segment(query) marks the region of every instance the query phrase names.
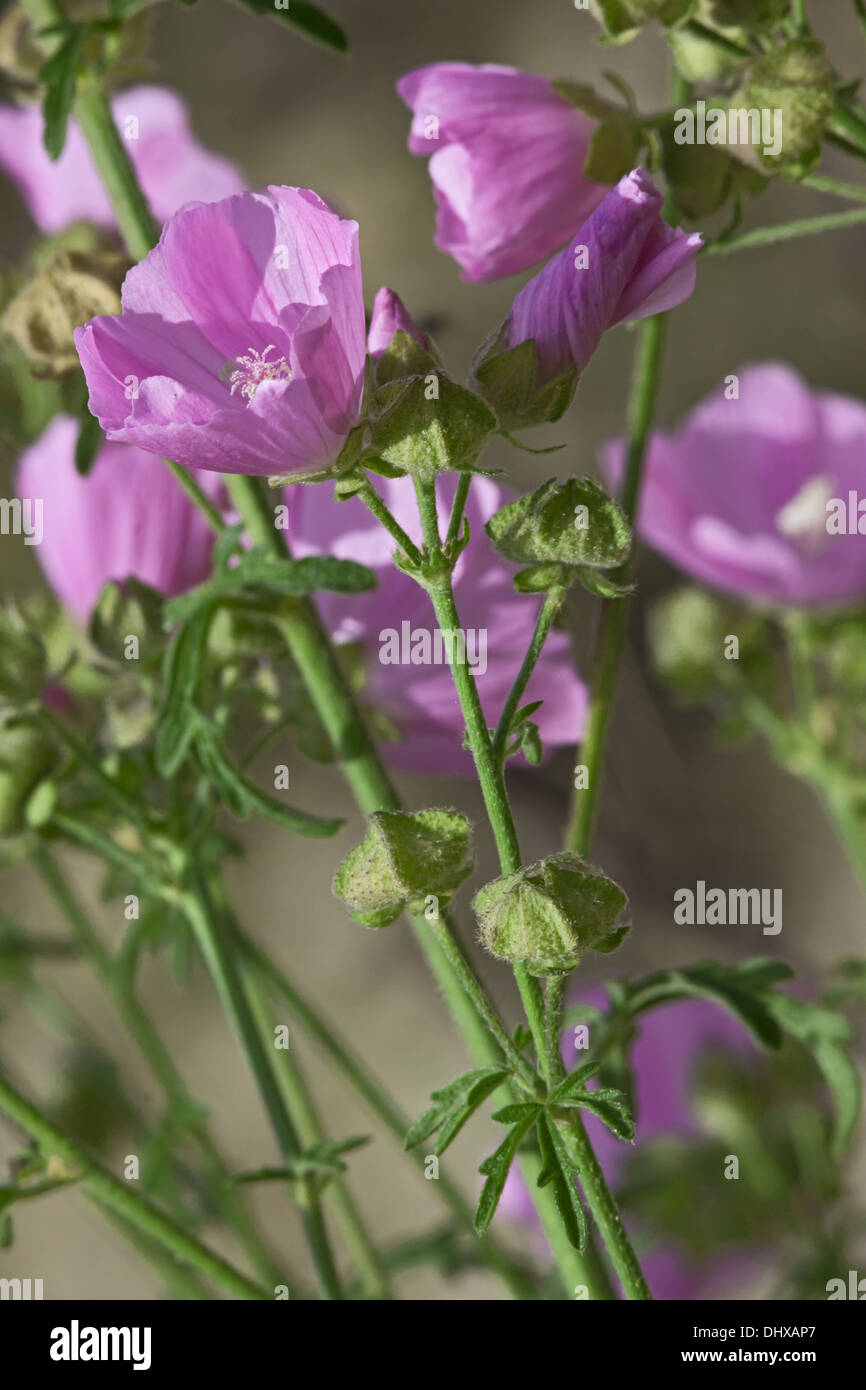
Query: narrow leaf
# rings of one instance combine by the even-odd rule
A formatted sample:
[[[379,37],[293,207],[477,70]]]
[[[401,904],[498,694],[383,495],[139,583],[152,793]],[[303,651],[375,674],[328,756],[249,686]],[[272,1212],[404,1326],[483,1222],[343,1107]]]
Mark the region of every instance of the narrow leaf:
[[[494,1215],[506,1181],[511,1164],[524,1134],[533,1122],[533,1117],[528,1117],[513,1127],[506,1136],[502,1143],[479,1167],[479,1171],[486,1179],[475,1211],[474,1224],[477,1234],[482,1235],[487,1230]]]
[[[295,29],[306,38],[341,54],[348,52],[348,41],[344,31],[334,20],[317,6],[305,0],[283,0],[279,4],[272,0],[237,0],[245,7],[257,15],[279,20]]]

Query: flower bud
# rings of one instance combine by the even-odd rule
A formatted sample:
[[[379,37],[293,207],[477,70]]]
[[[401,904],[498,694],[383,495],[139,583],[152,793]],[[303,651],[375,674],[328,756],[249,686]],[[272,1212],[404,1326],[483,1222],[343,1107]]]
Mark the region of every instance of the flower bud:
[[[617,948],[629,927],[615,925],[627,903],[627,896],[617,884],[574,854],[561,852],[483,886],[471,905],[478,921],[482,943],[496,958],[524,963],[533,975],[565,974],[574,968],[587,948],[607,952]]]
[[[118,253],[101,251],[88,254],[73,250],[66,250],[59,253],[49,266],[37,274],[9,303],[3,317],[3,327],[24,351],[37,375],[54,378],[61,377],[78,368],[79,363],[72,332],[96,315],[115,315],[120,313],[120,287],[130,263]]]
[[[9,837],[22,833],[27,827],[27,803],[40,782],[57,763],[52,743],[39,731],[29,726],[15,725],[0,728],[0,837]]]
[[[94,645],[101,654],[114,661],[131,658],[126,648],[131,638],[136,638],[135,660],[144,659],[162,650],[164,644],[162,624],[162,598],[160,594],[133,576],[121,581],[109,581],[102,590],[91,616],[89,634]]]
[[[375,381],[378,385],[412,376],[424,376],[441,366],[441,361],[430,339],[412,319],[399,296],[387,287],[381,287],[374,301],[368,333],[368,351],[375,365]]]
[[[571,478],[560,484],[555,478],[546,482],[533,492],[507,504],[494,514],[486,524],[486,533],[501,554],[509,561],[528,565],[554,563],[568,566],[610,568],[623,564],[632,545],[630,528],[619,506],[600,485],[590,478]]]
[[[795,171],[805,170],[817,160],[825,127],[835,105],[835,79],[833,70],[819,42],[801,37],[768,52],[755,61],[745,75],[741,90],[730,98],[731,107],[764,110],[780,113],[773,118],[780,137],[780,150],[776,153],[766,152],[761,145],[757,147],[758,158],[765,168],[785,168]]]
[[[693,12],[694,0],[592,0],[592,8],[604,27],[608,38],[621,41],[629,40],[644,24],[656,19],[667,26],[676,24],[688,17]]]
[[[427,897],[434,896],[443,905],[472,870],[470,855],[471,829],[468,821],[457,812],[445,809],[431,809],[412,814],[392,811],[377,812],[370,817],[367,838],[340,863],[332,888],[354,919],[369,927],[384,927],[395,921],[406,907],[421,909]]]
[[[25,702],[39,696],[45,681],[46,671],[46,658],[42,643],[37,636],[26,629],[15,613],[3,610],[0,614],[0,698],[11,703]]]

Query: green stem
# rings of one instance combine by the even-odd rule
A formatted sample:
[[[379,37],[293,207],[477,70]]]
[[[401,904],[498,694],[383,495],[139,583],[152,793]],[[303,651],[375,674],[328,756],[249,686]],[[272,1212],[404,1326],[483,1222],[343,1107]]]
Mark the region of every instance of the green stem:
[[[521,865],[520,848],[500,766],[494,757],[491,736],[484,717],[475,682],[466,664],[455,659],[456,644],[447,645],[450,669],[462,711],[503,873],[515,872]],[[574,1146],[579,1151],[581,1182],[598,1227],[609,1249],[610,1258],[632,1298],[650,1297],[644,1282],[642,1293],[633,1271],[642,1279],[637,1258],[579,1117],[575,1117]],[[551,1046],[545,1024],[544,1007],[539,983],[520,962],[514,970],[539,1060],[549,1079],[560,1072],[558,1034]],[[428,561],[432,564],[441,556],[434,479],[416,478],[416,488]],[[460,627],[449,567],[443,566],[441,577],[426,582],[440,630],[455,631]],[[591,1256],[575,1265],[573,1250],[568,1264],[559,1263],[560,1272],[569,1279],[577,1266],[581,1275],[573,1282],[580,1283],[596,1275],[594,1286],[602,1297],[607,1297],[607,1286]],[[560,1262],[564,1254],[561,1226],[555,1233],[549,1211],[543,1217],[545,1229],[552,1232],[552,1249]],[[553,987],[553,1003],[556,1014],[561,1008],[563,983]],[[550,1026],[559,1027],[554,1018]]]
[[[126,148],[114,122],[110,107],[96,73],[88,71],[78,75],[73,111],[85,137],[113,208],[119,229],[132,259],[138,261],[145,257],[159,238],[159,230],[140,186]],[[67,18],[63,4],[58,0],[23,0],[24,7],[38,30],[62,24]],[[42,36],[41,46],[47,55],[56,50],[62,39],[60,32]]]
[[[426,1160],[420,1149],[404,1150],[403,1142],[412,1122],[362,1060],[339,1034],[334,1025],[319,1014],[282,968],[278,968],[263,951],[246,938],[241,939],[247,957],[269,990],[286,1003],[291,1013],[331,1059],[350,1086],[365,1103],[372,1114],[385,1126],[421,1172],[425,1172]],[[524,1298],[531,1292],[531,1285],[522,1271],[489,1234],[480,1245],[480,1257],[501,1275],[518,1298]],[[473,1212],[458,1189],[443,1172],[434,1185],[435,1192],[447,1205],[467,1232],[473,1232]]]
[[[112,999],[126,1027],[162,1088],[168,1103],[190,1117],[190,1127],[205,1160],[213,1195],[226,1220],[234,1227],[260,1277],[271,1286],[284,1282],[285,1274],[276,1267],[259,1236],[233,1184],[228,1166],[220,1155],[198,1106],[191,1096],[171,1055],[151,1020],[130,989],[125,985],[110,953],[103,945],[54,858],[44,845],[39,845],[34,856],[36,866],[67,921],[82,954],[90,960]]]
[[[370,1299],[388,1299],[393,1297],[387,1273],[346,1183],[341,1176],[334,1176],[326,1187],[326,1199],[331,1205],[347,1246],[357,1266],[365,1293]],[[278,1083],[283,1093],[286,1107],[292,1118],[302,1145],[310,1149],[326,1140],[326,1136],[301,1068],[290,1048],[284,1048],[275,1060],[274,1067]],[[258,984],[247,972],[246,980],[247,992],[264,1038],[273,1038],[273,1023],[267,1003]]]
[[[416,565],[421,561],[420,551],[393,515],[370,481],[355,494],[367,507],[398,544],[406,556]]]
[[[607,736],[625,633],[629,601],[624,597],[605,601],[594,662],[591,701],[579,757],[589,773],[587,786],[575,803],[567,838],[567,847],[584,858],[589,852],[601,788]],[[655,411],[665,340],[666,314],[643,320],[638,329],[639,337],[628,410],[626,465],[621,504],[627,519],[632,526],[635,522],[648,438]],[[631,566],[627,563],[613,577],[620,583],[628,581]]]
[[[545,1069],[548,1088],[553,1089],[566,1076],[561,1051],[562,1021],[568,977],[564,975],[548,977],[546,984],[545,1009]]]
[[[450,549],[459,537],[473,474],[467,471],[459,474],[444,544],[446,551]]]
[[[175,462],[164,458],[164,463],[186,494],[208,522],[212,529],[218,534],[227,529],[227,523],[222,513],[200,485],[195,480],[189,470]]]
[[[801,186],[844,199],[862,202],[866,200],[866,187],[842,181],[816,174],[803,177],[800,181]]]
[[[742,235],[708,244],[704,255],[726,255],[740,250],[766,246],[801,237],[839,230],[866,222],[866,208],[849,210],[845,212],[798,220],[791,223],[759,228]]]
[[[280,1150],[285,1160],[294,1158],[301,1152],[297,1133],[286,1108],[252,1010],[236,959],[236,945],[219,913],[213,909],[206,884],[198,877],[194,892],[185,893],[179,904],[185,913],[227,1013],[233,1024],[255,1078]],[[342,1299],[343,1293],[330,1248],[319,1201],[314,1193],[308,1192],[304,1200],[299,1202],[304,1229],[313,1258],[322,1294],[327,1299]]]
[[[277,622],[361,808],[367,815],[381,809],[399,809],[400,801],[376,749],[371,734],[348,689],[328,637],[311,602],[290,599],[282,604]],[[441,914],[436,941],[422,914],[412,918],[413,926],[448,1001],[464,1029],[470,1013],[478,1018],[472,1004],[467,1011],[467,994],[476,1006],[483,989],[474,975],[445,913]],[[233,502],[254,542],[270,546],[279,557],[289,553],[273,525],[273,516],[254,478],[229,475],[225,480]],[[526,1064],[516,1052],[492,1004],[485,997],[482,1028],[470,1025],[476,1042],[491,1028],[500,1047],[525,1072]],[[449,959],[443,956],[447,932]]]
[[[860,158],[866,157],[866,124],[852,111],[840,102],[836,106],[827,128],[830,133],[854,148]]]
[[[627,1299],[639,1301],[652,1300],[652,1295],[642,1271],[613,1196],[608,1186],[579,1114],[571,1112],[567,1121],[559,1122],[564,1140],[579,1170],[579,1182],[604,1240],[607,1251]]]
[[[450,670],[460,704],[489,822],[494,836],[503,874],[516,873],[522,865],[516,829],[505,789],[503,770],[495,757],[490,733],[483,711],[474,678],[467,664],[457,659],[456,642],[446,645]],[[544,1056],[543,1006],[539,984],[520,963],[515,963],[514,971],[540,1065]],[[444,565],[440,579],[426,585],[440,631],[456,633],[460,628],[449,566]],[[434,479],[416,478],[416,488],[427,555],[432,559],[441,551]]]
[[[538,662],[554,621],[564,601],[567,588],[565,583],[557,585],[548,591],[539,612],[533,636],[523,662],[505,703],[493,737],[493,755],[502,761],[507,751],[507,742],[513,719],[516,713],[522,696]]]
[[[37,1142],[47,1156],[55,1155],[81,1174],[80,1187],[96,1203],[127,1222],[145,1237],[153,1238],[178,1259],[203,1277],[210,1280],[233,1298],[247,1300],[267,1300],[270,1294],[259,1287],[160,1212],[101,1166],[65,1135],[46,1117],[0,1075],[0,1109]]]

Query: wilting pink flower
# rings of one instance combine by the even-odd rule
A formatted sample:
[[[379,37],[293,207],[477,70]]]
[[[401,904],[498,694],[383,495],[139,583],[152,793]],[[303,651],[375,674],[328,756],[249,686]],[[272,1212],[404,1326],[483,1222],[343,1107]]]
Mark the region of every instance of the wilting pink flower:
[[[858,532],[857,499],[865,495],[866,403],[826,392],[815,392],[787,365],[771,363],[739,369],[738,399],[724,386],[700,404],[673,434],[655,433],[649,446],[638,527],[643,538],[679,568],[706,584],[749,598],[790,605],[842,604],[866,598],[866,542]],[[621,440],[605,445],[601,462],[609,479],[616,481],[622,474],[624,449]],[[853,516],[848,493],[854,493]]]
[[[214,534],[162,461],[131,447],[109,444],[102,447],[88,476],[77,473],[74,460],[78,423],[68,416],[57,416],[19,461],[16,490],[22,499],[41,500],[43,536],[35,550],[48,582],[64,606],[85,624],[105,583],[134,577],[168,596],[179,594],[208,578]],[[214,497],[221,486],[216,478],[204,484]]]
[[[299,487],[289,491],[290,539],[295,555],[326,553],[359,561],[377,572],[378,589],[358,596],[320,595],[320,606],[325,623],[337,642],[362,644],[366,677],[363,700],[385,713],[401,735],[401,741],[383,744],[384,755],[395,765],[422,772],[471,774],[472,756],[462,748],[464,723],[449,671],[433,642],[435,623],[427,594],[409,577],[393,567],[394,542],[358,499],[336,504],[319,489]],[[467,512],[472,536],[455,569],[455,593],[466,644],[466,662],[475,672],[483,708],[494,725],[531,639],[539,601],[516,594],[511,583],[515,568],[501,559],[484,533],[484,523],[509,497],[490,479],[478,477],[473,481]],[[586,709],[586,690],[572,668],[566,635],[553,632],[521,703],[544,699],[535,716],[545,747],[574,743],[581,737]],[[376,486],[392,513],[418,545],[421,541],[413,481],[376,479]],[[456,475],[447,474],[439,482],[440,527],[444,533],[456,484]]]
[[[643,169],[635,169],[611,190],[576,234],[568,247],[551,260],[516,296],[507,323],[507,347],[532,339],[536,340],[541,382],[550,380],[574,366],[581,372],[595,352],[604,332],[620,323],[640,319],[676,306],[692,294],[696,277],[695,259],[702,237],[673,229],[661,218],[662,196]]]
[[[399,296],[392,290],[383,286],[377,293],[374,301],[368,333],[368,351],[373,359],[378,359],[389,347],[397,331],[405,332],[416,342],[423,347],[425,340],[423,334],[409,314]]]
[[[341,220],[312,191],[274,186],[265,193],[251,193],[182,209],[167,223],[158,247],[128,274],[123,287],[121,316],[94,319],[74,335],[90,391],[90,407],[110,439],[133,444],[197,469],[262,475],[311,473],[332,465],[360,414],[365,364],[365,328],[357,223]]]
[[[603,196],[606,187],[582,176],[594,123],[556,92],[548,79],[503,66],[442,63],[420,68],[401,78],[396,88],[413,115],[409,145],[413,155],[432,155],[429,168],[438,209],[435,244],[457,261],[470,281],[489,281],[513,274],[543,260],[566,243]]]
[[[190,130],[185,105],[175,93],[162,88],[141,85],[112,98],[112,112],[154,216],[162,223],[185,202],[213,201],[243,190],[244,183],[238,171],[227,161],[204,150]],[[77,220],[85,220],[107,228],[116,224],[112,208],[79,125],[71,119],[64,150],[58,161],[51,161],[43,145],[43,117],[38,105],[0,108],[0,166],[18,186],[36,225],[46,234],[56,233]]]
[[[690,1100],[691,1079],[703,1053],[717,1047],[747,1053],[751,1046],[749,1036],[729,1015],[707,1000],[680,1001],[647,1013],[640,1021],[640,1031],[631,1051],[638,1144],[662,1135],[690,1136],[698,1131]],[[750,1277],[756,1268],[753,1252],[743,1248],[728,1249],[699,1264],[671,1246],[646,1245],[641,1229],[641,1263],[656,1300],[698,1300],[716,1297]],[[595,1151],[614,1191],[621,1183],[630,1146],[615,1138],[600,1120],[586,1112],[586,1125]],[[530,1197],[517,1168],[512,1166],[496,1216],[535,1228],[538,1223]],[[569,1034],[563,1038],[563,1056],[569,1070],[581,1064],[587,1054],[576,1050]],[[587,1001],[600,1006],[605,1002],[600,992],[590,991],[585,997]]]

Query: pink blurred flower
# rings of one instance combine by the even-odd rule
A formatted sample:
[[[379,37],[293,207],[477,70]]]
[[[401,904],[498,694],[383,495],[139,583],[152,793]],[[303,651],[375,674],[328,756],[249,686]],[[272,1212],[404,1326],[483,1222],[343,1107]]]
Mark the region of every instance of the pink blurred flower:
[[[140,86],[113,97],[112,112],[155,218],[162,223],[186,202],[216,200],[241,191],[245,185],[238,171],[229,162],[203,149],[190,129],[185,106],[176,94],[160,87]],[[69,124],[65,148],[58,162],[51,161],[43,146],[43,117],[38,105],[0,107],[0,166],[17,185],[39,230],[52,235],[79,219],[108,228],[115,226],[115,217],[81,130],[73,119]]]
[[[812,390],[794,370],[784,364],[770,363],[740,368],[738,400],[722,387],[700,404],[674,433],[653,435],[646,464],[638,527],[644,540],[682,570],[708,585],[749,598],[789,605],[844,604],[866,598],[866,548],[862,535],[828,533],[828,502],[840,498],[847,516],[849,491],[865,496],[866,404],[853,398]],[[611,441],[601,451],[604,474],[614,482],[623,474],[623,441]]]
[[[409,147],[413,155],[432,155],[429,168],[438,209],[435,244],[458,262],[469,280],[488,281],[514,274],[547,257],[566,243],[603,196],[606,187],[582,176],[594,123],[554,90],[549,80],[508,67],[450,62],[429,65],[406,74],[397,84],[398,93],[413,113]]]
[[[358,499],[336,504],[319,489],[300,487],[288,491],[291,544],[295,555],[327,553],[368,564],[378,575],[379,587],[370,593],[349,597],[325,594],[318,598],[324,621],[338,643],[362,643],[366,673],[365,700],[383,711],[402,734],[402,741],[384,743],[382,751],[392,764],[420,772],[471,774],[472,756],[462,748],[464,723],[447,665],[381,662],[387,632],[433,633],[435,625],[427,593],[392,565],[393,541]],[[516,569],[501,559],[483,532],[486,520],[510,498],[490,479],[475,477],[467,509],[472,539],[455,567],[455,591],[461,622],[467,635],[467,657],[477,654],[468,632],[484,633],[486,671],[476,662],[479,693],[488,719],[494,725],[528,646],[538,611],[538,601],[515,593],[511,580]],[[545,700],[535,718],[546,748],[574,743],[581,737],[586,711],[586,689],[573,670],[566,635],[553,632],[522,701]],[[401,525],[418,544],[421,540],[412,479],[375,480],[380,494]],[[442,475],[438,488],[441,529],[445,528],[456,485],[456,475]]]
[[[182,209],[166,225],[158,247],[128,274],[123,287],[121,316],[94,319],[74,335],[90,391],[90,407],[111,440],[133,444],[196,469],[263,475],[312,473],[333,464],[360,415],[365,366],[365,328],[357,223],[341,220],[310,190],[272,186],[266,193],[250,193]]]
[[[575,366],[582,372],[595,351],[605,331],[621,323],[640,319],[676,306],[692,294],[696,278],[695,257],[702,243],[700,235],[672,229],[661,217],[663,197],[643,169],[635,169],[613,188],[574,236],[569,246],[557,255],[517,294],[507,321],[506,348],[534,338],[538,351],[540,385]]]
[[[686,999],[644,1014],[631,1054],[638,1144],[664,1134],[687,1136],[698,1131],[690,1100],[691,1079],[702,1053],[714,1048],[743,1052],[752,1046],[744,1029],[712,1002]],[[656,1300],[702,1300],[719,1296],[753,1274],[756,1267],[753,1252],[743,1249],[728,1250],[707,1261],[696,1263],[674,1248],[641,1245],[641,1264]],[[620,1185],[630,1146],[615,1138],[603,1122],[589,1112],[583,1112],[588,1134],[613,1191]],[[528,1192],[517,1168],[513,1165],[497,1210],[497,1217],[537,1229],[537,1217]],[[586,1053],[575,1048],[572,1037],[564,1035],[562,1052],[568,1070],[586,1061]],[[602,991],[592,990],[581,996],[589,1004],[604,1006]]]
[[[214,534],[161,460],[133,448],[109,444],[102,447],[87,478],[77,473],[74,460],[78,423],[68,416],[57,416],[19,461],[16,483],[19,497],[42,500],[43,538],[35,550],[48,582],[63,605],[85,624],[105,583],[133,576],[170,597],[180,593],[205,580],[210,572]],[[220,485],[216,479],[206,482],[207,490],[215,497]]]

